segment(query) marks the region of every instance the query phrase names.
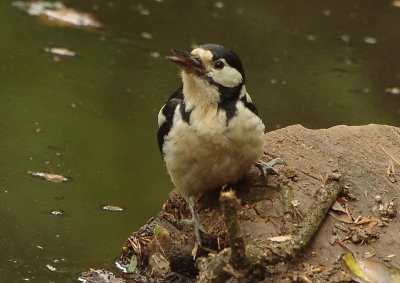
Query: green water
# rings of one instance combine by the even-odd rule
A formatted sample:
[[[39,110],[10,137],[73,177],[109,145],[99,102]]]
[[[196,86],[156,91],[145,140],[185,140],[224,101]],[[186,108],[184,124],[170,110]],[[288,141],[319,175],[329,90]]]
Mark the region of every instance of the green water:
[[[176,68],[163,59],[171,48],[188,49],[194,43],[217,42],[233,49],[241,56],[247,75],[247,88],[269,130],[297,123],[313,128],[327,127],[339,124],[357,125],[371,123],[380,123],[400,126],[400,96],[384,91],[390,87],[400,87],[400,9],[385,1],[224,1],[224,8],[217,8],[214,1],[165,0],[161,1],[116,1],[102,0],[90,1],[68,0],[67,6],[93,13],[105,26],[98,32],[42,25],[37,19],[11,6],[10,0],[0,2],[0,282],[73,282],[82,271],[91,268],[111,267],[127,236],[159,211],[172,186],[159,154],[156,142],[156,116],[161,105],[180,83]],[[46,182],[27,175],[27,170],[52,172],[72,177],[72,182],[61,184]],[[43,49],[53,46],[70,48],[77,52],[77,57],[56,59]],[[117,205],[126,209],[121,213],[104,211],[99,208],[105,204]],[[137,10],[139,4],[151,13],[147,16],[141,15]],[[364,43],[364,37],[375,37],[376,44]],[[62,216],[51,215],[52,209],[65,212]],[[142,32],[151,33],[152,39],[142,38]],[[150,53],[158,51],[161,58],[151,58]],[[46,263],[56,267],[56,272],[48,271]]]

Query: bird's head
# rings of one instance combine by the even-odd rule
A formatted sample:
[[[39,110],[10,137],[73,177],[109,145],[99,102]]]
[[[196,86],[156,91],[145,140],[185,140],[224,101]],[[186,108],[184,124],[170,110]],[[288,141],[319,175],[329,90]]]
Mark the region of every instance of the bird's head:
[[[185,51],[173,50],[173,55],[166,57],[179,66],[182,71],[182,76],[185,88],[185,82],[188,84],[193,84],[193,87],[210,87],[216,89],[221,93],[221,91],[229,92],[232,90],[236,90],[240,92],[245,81],[245,76],[242,64],[238,56],[232,51],[222,46],[215,44],[205,44],[199,46],[191,51],[190,53]]]

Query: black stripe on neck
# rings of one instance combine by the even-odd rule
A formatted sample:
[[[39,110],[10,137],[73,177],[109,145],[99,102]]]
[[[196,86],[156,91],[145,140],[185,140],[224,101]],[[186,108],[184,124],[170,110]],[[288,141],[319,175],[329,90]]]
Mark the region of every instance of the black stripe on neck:
[[[189,124],[190,124],[190,117],[192,110],[193,109],[187,110],[186,111],[186,106],[185,102],[182,102],[180,106],[180,110],[181,116],[183,120],[184,121]]]
[[[238,100],[243,86],[243,82],[238,85],[234,87],[226,87],[214,82],[210,83],[214,85],[217,87],[220,97],[220,101],[218,104],[218,110],[224,110],[226,114],[227,122],[227,123],[235,116],[237,111],[236,107],[236,103]]]

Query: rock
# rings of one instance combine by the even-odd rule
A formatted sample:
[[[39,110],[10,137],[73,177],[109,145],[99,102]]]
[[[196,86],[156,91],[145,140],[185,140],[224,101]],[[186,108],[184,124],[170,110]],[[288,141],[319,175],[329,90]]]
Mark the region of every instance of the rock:
[[[302,225],[301,219],[306,215],[311,204],[315,201],[314,197],[326,184],[334,179],[344,184],[346,194],[339,199],[352,217],[380,217],[378,209],[372,209],[379,201],[374,196],[380,195],[386,200],[390,200],[392,210],[388,211],[388,215],[392,220],[379,228],[376,221],[371,224],[340,223],[342,229],[336,229],[337,220],[330,216],[326,217],[322,225],[303,255],[289,265],[283,262],[278,270],[272,273],[271,268],[260,266],[249,275],[252,280],[266,280],[263,282],[280,282],[294,274],[306,274],[312,281],[329,282],[344,275],[336,260],[347,251],[330,241],[335,230],[334,238],[346,242],[357,255],[369,252],[383,257],[393,253],[392,265],[400,266],[400,243],[398,235],[400,228],[400,221],[396,221],[396,203],[400,190],[399,183],[392,183],[387,177],[386,172],[388,160],[400,160],[400,129],[395,127],[380,125],[352,126],[337,126],[327,129],[311,130],[295,124],[266,134],[266,154],[263,158],[266,162],[274,157],[282,157],[287,165],[278,165],[281,175],[268,177],[268,183],[254,166],[243,181],[233,187],[242,204],[238,212],[246,243],[262,250],[268,246],[268,238],[289,234]],[[191,253],[195,239],[192,228],[179,225],[180,218],[191,216],[184,201],[176,192],[172,191],[160,214],[152,221],[168,230],[173,242],[165,252],[165,256],[171,264],[171,272],[195,281],[197,270]],[[209,251],[213,250],[217,253],[228,247],[229,243],[218,200],[219,190],[205,194],[198,203],[198,211],[202,222],[209,235],[204,235],[204,249],[198,248],[197,261],[210,257]],[[380,237],[373,241],[366,243],[354,236],[347,238],[346,230],[351,231],[358,228],[369,229],[368,225],[375,226],[376,230],[381,231]],[[293,187],[291,202],[286,201],[280,189],[283,183]],[[127,241],[121,259],[131,256],[132,250]],[[324,266],[314,273],[306,266]],[[400,165],[395,162],[396,171],[400,173]],[[147,225],[156,225],[150,221]]]

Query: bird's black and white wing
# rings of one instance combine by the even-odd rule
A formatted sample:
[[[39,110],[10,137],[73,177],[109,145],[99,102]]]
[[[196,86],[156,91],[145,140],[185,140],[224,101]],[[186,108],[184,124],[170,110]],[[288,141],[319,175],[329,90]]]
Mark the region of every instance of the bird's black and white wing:
[[[247,108],[256,115],[258,116],[258,111],[256,107],[253,103],[251,98],[247,92],[242,92],[242,93],[239,97],[240,101],[242,101],[242,102],[246,108]]]
[[[164,105],[159,112],[158,117],[158,125],[159,127],[157,135],[159,150],[163,156],[163,147],[165,138],[168,134],[172,126],[174,114],[177,106],[183,103],[183,96],[182,87],[174,92]]]

